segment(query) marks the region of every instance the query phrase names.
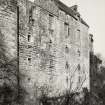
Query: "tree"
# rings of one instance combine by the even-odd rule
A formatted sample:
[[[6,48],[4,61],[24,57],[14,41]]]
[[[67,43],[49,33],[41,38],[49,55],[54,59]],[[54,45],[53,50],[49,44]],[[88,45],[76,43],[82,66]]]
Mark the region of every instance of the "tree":
[[[1,97],[3,98],[2,105],[5,104],[3,105],[7,105],[7,103],[11,103],[16,97],[17,93],[17,58],[15,58],[11,60],[6,56],[6,48],[4,34],[3,36],[1,29],[0,32],[0,79],[2,84],[0,86],[1,90],[0,88],[0,94],[1,92],[0,97]]]

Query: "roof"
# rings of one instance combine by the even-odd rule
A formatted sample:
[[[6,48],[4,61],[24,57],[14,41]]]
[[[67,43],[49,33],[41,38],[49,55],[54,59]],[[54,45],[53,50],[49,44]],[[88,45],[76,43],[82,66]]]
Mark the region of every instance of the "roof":
[[[68,14],[77,20],[77,15],[80,15],[77,10],[77,5],[75,5],[71,7],[69,7],[59,0],[54,0],[57,2],[59,9],[60,9]],[[81,23],[88,27],[90,26],[80,17],[80,19]]]
[[[87,26],[88,27],[90,26],[81,18],[81,23]]]
[[[71,9],[69,8],[71,7],[69,7],[63,3],[59,0],[56,0],[58,4],[59,9],[63,10],[64,11],[68,14],[76,19],[78,19],[76,17],[76,13]]]
[[[79,16],[80,20],[80,22],[86,26],[89,27],[89,25],[81,18],[79,13],[77,9],[77,7],[79,6],[75,5],[71,7],[69,7],[59,0],[54,0],[57,4],[58,8],[65,12],[71,16],[75,19],[77,20]],[[31,2],[31,1],[30,0],[30,2]]]

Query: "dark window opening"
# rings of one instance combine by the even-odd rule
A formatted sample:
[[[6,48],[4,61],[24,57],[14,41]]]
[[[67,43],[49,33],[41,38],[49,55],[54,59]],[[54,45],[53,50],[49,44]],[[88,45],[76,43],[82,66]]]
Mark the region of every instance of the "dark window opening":
[[[32,79],[28,78],[28,82],[29,81]]]
[[[28,48],[32,48],[32,46],[30,45],[28,45]]]
[[[69,26],[69,25],[66,21],[64,24]]]
[[[51,59],[50,62],[49,68],[53,68],[54,67],[53,64],[53,59]]]
[[[81,81],[81,77],[79,76],[78,81],[80,84]]]
[[[81,66],[80,68],[80,64],[78,64],[78,67],[77,67],[80,72]]]
[[[52,40],[50,40],[49,43],[52,44]]]
[[[33,18],[33,11],[35,8],[33,5],[29,11],[29,23],[33,25],[34,25],[34,21],[35,21]]]
[[[68,85],[68,77],[66,77],[66,82]]]
[[[31,58],[28,58],[28,62],[30,65],[31,62]]]
[[[47,46],[48,46],[49,51],[50,50],[52,46],[52,40],[50,39]]]
[[[28,35],[28,42],[31,42],[31,35]]]
[[[69,69],[69,65],[67,61],[65,67],[67,69]]]
[[[68,36],[70,36],[70,28],[68,28]]]
[[[80,57],[81,55],[81,53],[79,49],[78,50],[77,52]]]

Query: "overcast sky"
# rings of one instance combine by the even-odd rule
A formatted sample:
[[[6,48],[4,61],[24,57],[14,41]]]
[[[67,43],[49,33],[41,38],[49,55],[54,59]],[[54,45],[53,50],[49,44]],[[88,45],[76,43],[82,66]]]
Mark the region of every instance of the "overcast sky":
[[[105,58],[105,0],[60,0],[69,6],[75,5],[75,4],[79,6],[79,9],[78,7],[80,14],[81,14],[83,19],[89,24],[90,28],[89,32],[93,34],[94,36],[94,48],[95,52],[100,53],[101,53],[104,58]]]

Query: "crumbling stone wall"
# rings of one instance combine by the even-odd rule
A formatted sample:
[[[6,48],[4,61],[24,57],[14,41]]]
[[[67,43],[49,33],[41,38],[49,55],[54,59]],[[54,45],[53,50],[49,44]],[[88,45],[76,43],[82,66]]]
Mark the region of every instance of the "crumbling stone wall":
[[[88,73],[87,73],[89,68],[88,63],[89,56],[88,55],[88,43],[88,27],[81,23],[79,19],[76,20],[76,19],[71,16],[65,14],[65,12],[61,10],[58,11],[58,8],[55,1],[47,1],[43,2],[35,1],[35,3],[32,3],[24,0],[24,3],[23,1],[19,3],[20,11],[20,72],[24,75],[21,79],[21,83],[30,95],[27,96],[29,100],[25,100],[28,102],[36,97],[41,95],[43,90],[48,96],[52,97],[64,94],[67,90],[74,91],[80,91],[84,82],[89,79],[88,77]],[[52,9],[48,6],[49,2],[50,3],[56,7]],[[90,84],[87,84],[86,87]]]
[[[20,80],[19,80],[21,87],[25,89],[27,94],[25,95],[24,100],[24,101],[27,105],[34,104],[37,102],[37,98],[40,98],[42,94],[46,94],[47,96],[52,97],[62,95],[66,93],[68,91],[72,92],[73,91],[80,91],[83,86],[88,88],[89,84],[83,84],[85,83],[89,83],[89,51],[88,42],[88,27],[82,23],[81,24],[81,19],[78,17],[77,19],[69,15],[63,11],[59,9],[56,0],[35,0],[35,2],[34,3],[27,0],[18,0],[18,5],[17,3],[19,14],[17,14],[15,6],[11,6],[11,8],[8,8],[4,9],[6,5],[0,6],[0,29],[3,34],[4,32],[5,38],[5,42],[9,50],[5,50],[8,52],[7,55],[12,58],[16,57],[17,45],[17,41],[19,41],[19,71],[20,75],[19,76]],[[18,33],[17,32],[17,25],[19,25]],[[19,19],[18,24],[17,23],[17,15]],[[1,0],[0,2],[2,2],[5,0]],[[14,1],[12,0],[7,0],[10,1]]]
[[[20,11],[19,18],[19,26],[20,24],[19,31],[20,29],[19,37],[20,41],[19,46],[20,46],[19,53],[19,59],[20,63],[19,65],[20,70],[19,70],[22,76],[20,77],[21,82],[20,83],[22,87],[26,90],[28,94],[26,96],[25,100],[28,105],[31,104],[27,102],[35,103],[35,97],[40,97],[42,93],[42,91],[47,92],[46,94],[50,95],[52,92],[54,88],[52,86],[54,80],[53,80],[55,72],[55,67],[56,49],[56,38],[55,33],[57,32],[53,30],[56,29],[56,23],[57,17],[51,13],[45,10],[41,7],[30,2],[25,0],[19,2],[19,13]],[[52,21],[54,25],[52,25],[52,23],[50,27],[50,21]],[[49,18],[54,18],[50,20]]]

